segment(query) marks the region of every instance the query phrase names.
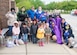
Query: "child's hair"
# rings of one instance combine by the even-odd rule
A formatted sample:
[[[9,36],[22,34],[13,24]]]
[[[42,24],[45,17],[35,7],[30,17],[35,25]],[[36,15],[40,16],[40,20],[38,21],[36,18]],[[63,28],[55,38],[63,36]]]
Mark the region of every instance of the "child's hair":
[[[49,18],[53,17],[51,16],[53,15],[49,15]]]
[[[68,29],[71,29],[71,26],[68,24],[65,26],[70,28]]]
[[[46,26],[49,26],[49,23],[46,23]]]
[[[63,17],[62,20],[65,20]]]
[[[23,25],[27,25],[24,21],[22,24]]]
[[[42,26],[43,24],[44,23],[40,23],[39,26]]]
[[[33,22],[35,21],[37,24],[37,19],[34,19]]]
[[[35,19],[32,20],[37,22],[37,20]]]
[[[62,19],[61,15],[56,15],[56,18],[58,16]]]

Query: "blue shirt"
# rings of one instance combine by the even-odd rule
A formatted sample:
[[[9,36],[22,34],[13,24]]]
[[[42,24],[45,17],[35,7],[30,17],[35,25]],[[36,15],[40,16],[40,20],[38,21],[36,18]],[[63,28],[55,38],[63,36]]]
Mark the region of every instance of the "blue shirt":
[[[30,20],[33,20],[35,15],[35,11],[34,11],[30,9],[30,10],[27,11],[28,16],[32,19]]]
[[[40,13],[37,9],[35,15],[38,20],[41,21],[46,21],[46,16],[45,16],[43,11],[40,11]]]

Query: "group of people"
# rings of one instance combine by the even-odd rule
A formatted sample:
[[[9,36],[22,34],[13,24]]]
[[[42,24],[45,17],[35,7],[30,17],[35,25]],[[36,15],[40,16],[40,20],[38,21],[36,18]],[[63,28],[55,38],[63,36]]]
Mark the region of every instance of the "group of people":
[[[44,40],[46,40],[46,43],[49,43],[51,39],[52,40],[56,42],[56,43],[61,44],[66,43],[66,45],[70,44],[70,48],[74,47],[71,45],[71,39],[69,38],[72,38],[73,40],[74,36],[72,30],[70,26],[65,20],[65,19],[60,16],[60,14],[58,15],[52,14],[54,15],[50,14],[49,14],[45,11],[43,11],[41,6],[37,7],[39,8],[35,10],[34,6],[32,6],[30,10],[26,11],[24,7],[21,8],[17,14],[16,13],[14,8],[11,8],[11,11],[6,14],[6,16],[8,19],[8,26],[9,30],[7,34],[8,36],[12,36],[13,42],[14,44],[18,46],[19,45],[18,40],[21,39],[23,40],[26,45],[28,42],[28,41],[33,43],[34,44],[38,43],[40,47],[41,46],[44,46],[44,42],[45,44]]]

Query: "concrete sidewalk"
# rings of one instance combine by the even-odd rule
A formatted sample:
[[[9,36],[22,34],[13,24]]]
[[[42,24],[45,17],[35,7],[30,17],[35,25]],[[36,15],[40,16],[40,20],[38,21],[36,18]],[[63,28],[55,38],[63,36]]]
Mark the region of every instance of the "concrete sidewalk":
[[[43,47],[39,47],[38,44],[27,43],[29,44],[25,45],[21,45],[17,47],[18,46],[16,46],[12,48],[6,48],[6,47],[2,49],[0,49],[0,55],[77,55],[77,53],[73,50],[69,48],[63,44],[64,45],[60,45],[55,43],[44,44],[46,45]]]

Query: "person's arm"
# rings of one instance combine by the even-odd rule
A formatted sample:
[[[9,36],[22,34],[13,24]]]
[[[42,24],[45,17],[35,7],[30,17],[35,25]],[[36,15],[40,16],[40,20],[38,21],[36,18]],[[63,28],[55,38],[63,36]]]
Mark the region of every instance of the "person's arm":
[[[20,28],[19,26],[18,35],[20,34]]]
[[[9,12],[5,14],[6,18],[8,19],[10,17],[9,14],[11,12]]]
[[[72,29],[69,29],[69,37],[73,37],[74,38],[73,32]]]
[[[45,32],[44,28],[42,32],[45,33]]]
[[[27,12],[26,10],[24,16],[25,14],[25,18],[29,17]]]
[[[20,31],[22,35],[23,33],[23,27],[20,27]]]
[[[28,9],[27,14],[30,18],[30,10],[29,11]]]
[[[13,26],[12,30],[12,34],[15,35],[15,31]]]
[[[29,29],[27,27],[27,32],[29,36]]]

